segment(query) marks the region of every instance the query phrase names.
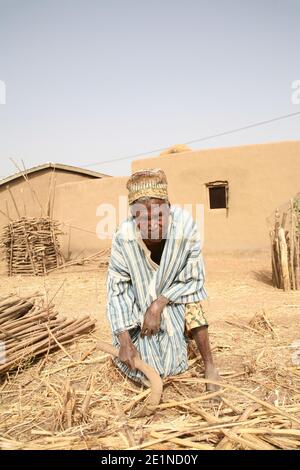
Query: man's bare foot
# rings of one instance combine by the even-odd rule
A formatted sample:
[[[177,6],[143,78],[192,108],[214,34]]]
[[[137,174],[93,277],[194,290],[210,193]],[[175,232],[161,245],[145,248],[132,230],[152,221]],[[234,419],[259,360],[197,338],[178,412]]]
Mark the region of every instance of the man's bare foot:
[[[218,371],[215,367],[214,365],[207,365],[205,368],[205,378],[209,380],[216,381],[221,381]],[[209,392],[214,392],[219,390],[220,389],[220,385],[213,384],[207,383],[206,386],[206,390]]]

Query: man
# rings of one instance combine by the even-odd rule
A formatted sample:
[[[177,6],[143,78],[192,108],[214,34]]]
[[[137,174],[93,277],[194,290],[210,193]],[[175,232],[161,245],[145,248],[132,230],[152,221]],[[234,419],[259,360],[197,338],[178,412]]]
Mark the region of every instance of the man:
[[[107,312],[113,335],[113,344],[120,349],[116,363],[120,369],[132,379],[141,382],[145,379],[141,372],[134,369],[134,359],[137,354],[163,377],[182,373],[188,368],[187,347],[187,334],[195,340],[204,362],[206,379],[219,380],[218,373],[214,366],[208,336],[208,325],[200,302],[208,297],[203,284],[205,275],[201,249],[200,237],[195,223],[190,215],[180,208],[171,206],[168,199],[167,180],[163,171],[159,169],[139,171],[132,175],[127,184],[131,216],[121,224],[114,236],[108,272],[108,297]],[[208,384],[207,389],[212,391],[218,389],[216,385]]]

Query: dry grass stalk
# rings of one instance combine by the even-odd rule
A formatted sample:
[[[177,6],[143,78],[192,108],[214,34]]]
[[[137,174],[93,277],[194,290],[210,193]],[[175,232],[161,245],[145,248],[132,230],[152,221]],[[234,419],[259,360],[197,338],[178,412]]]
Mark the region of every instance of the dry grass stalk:
[[[9,373],[3,376],[3,383],[0,387],[0,410],[2,418],[0,424],[0,448],[5,449],[124,449],[132,448],[177,449],[300,449],[300,367],[291,367],[287,355],[275,344],[272,335],[256,335],[244,328],[245,342],[216,352],[217,360],[224,355],[224,361],[230,361],[230,370],[221,370],[222,381],[221,400],[217,403],[206,398],[210,395],[204,392],[207,380],[203,379],[203,370],[198,360],[192,360],[189,369],[183,374],[165,379],[163,401],[152,417],[132,417],[131,410],[149,395],[150,391],[132,383],[117,370],[108,356],[100,352],[97,338],[90,335],[81,336],[76,345],[68,346],[60,339],[72,340],[72,324],[67,319],[64,323],[67,332],[60,335],[57,323],[53,324],[52,333],[64,347],[65,352],[53,341],[56,348],[41,368],[41,362],[32,363],[30,368],[20,369],[21,373]],[[0,302],[0,315],[10,309],[15,333],[22,341],[26,340],[17,329],[18,322],[24,322],[24,328],[30,328],[30,318],[40,315],[41,326],[46,322],[50,312],[41,313],[42,302],[18,318],[19,310],[26,305],[23,299],[11,299],[7,297]],[[251,377],[241,372],[242,364],[248,357],[256,359],[256,365]],[[243,358],[239,367],[231,359],[239,352]],[[247,336],[251,337],[251,347],[256,351],[250,354]],[[58,321],[60,317],[52,318],[50,323]],[[73,330],[80,328],[79,320]],[[18,342],[11,337],[13,346]],[[1,327],[8,329],[4,322]],[[47,328],[42,332],[48,334]]]
[[[264,310],[261,312],[256,313],[249,323],[249,326],[259,332],[263,335],[267,333],[269,333],[278,340],[278,336],[275,330],[271,320],[269,317],[268,313]]]

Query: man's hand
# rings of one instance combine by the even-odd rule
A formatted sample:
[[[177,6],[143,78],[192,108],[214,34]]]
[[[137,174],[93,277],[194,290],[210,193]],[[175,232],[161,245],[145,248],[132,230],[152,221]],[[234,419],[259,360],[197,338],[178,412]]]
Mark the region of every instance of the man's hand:
[[[124,363],[131,369],[135,369],[135,357],[139,356],[138,355],[138,352],[133,344],[129,334],[128,331],[123,331],[125,332],[121,332],[118,336],[120,344],[119,354],[118,357],[120,361]]]
[[[165,306],[167,305],[168,301],[165,297],[161,296],[152,303],[147,310],[144,319],[143,326],[141,332],[141,337],[154,335],[158,333],[160,329],[161,318],[161,314]]]

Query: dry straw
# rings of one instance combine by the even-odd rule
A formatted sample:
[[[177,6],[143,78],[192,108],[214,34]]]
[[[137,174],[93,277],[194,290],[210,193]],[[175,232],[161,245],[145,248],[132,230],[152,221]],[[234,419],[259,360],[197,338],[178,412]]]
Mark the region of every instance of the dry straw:
[[[4,374],[0,392],[1,405],[0,444],[1,449],[194,449],[198,450],[231,449],[300,449],[300,366],[291,366],[288,345],[278,343],[274,322],[267,329],[257,314],[252,321],[253,329],[242,328],[243,339],[238,346],[234,343],[229,344],[228,337],[220,335],[214,349],[216,360],[231,364],[230,368],[221,369],[221,387],[217,392],[205,392],[206,381],[199,357],[189,357],[189,370],[180,375],[165,379],[162,399],[154,415],[147,417],[136,417],[136,412],[150,394],[150,390],[137,385],[126,378],[115,367],[109,355],[100,351],[98,334],[92,333],[81,336],[73,345],[64,343],[63,347],[52,353],[29,365],[20,360],[18,370]],[[55,332],[51,330],[60,344],[63,344]],[[255,352],[251,357],[249,343]],[[24,299],[20,307],[31,299]],[[241,359],[235,362],[234,359],[240,355]],[[259,327],[260,334],[254,332]],[[232,325],[233,329],[240,328]]]

